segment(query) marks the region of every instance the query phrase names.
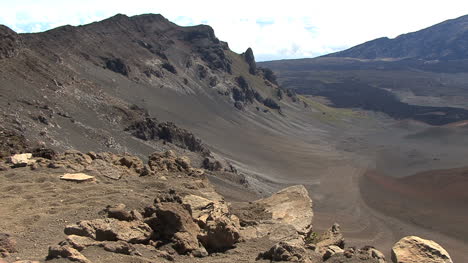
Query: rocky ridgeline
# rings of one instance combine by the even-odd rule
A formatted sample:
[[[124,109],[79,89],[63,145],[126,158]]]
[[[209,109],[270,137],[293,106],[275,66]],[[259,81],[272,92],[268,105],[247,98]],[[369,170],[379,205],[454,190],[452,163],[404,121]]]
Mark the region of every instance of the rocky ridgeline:
[[[20,46],[20,41],[18,35],[12,30],[5,26],[1,25],[0,26],[0,59],[9,58],[16,56],[19,52]]]
[[[116,180],[126,176],[152,176],[158,180],[170,180],[172,189],[155,189],[153,202],[140,209],[127,209],[126,204],[110,204],[103,209],[104,217],[96,215],[96,219],[82,220],[64,227],[65,239],[57,244],[50,244],[46,260],[65,259],[76,262],[86,263],[93,262],[86,256],[95,253],[109,253],[131,257],[131,262],[159,262],[185,260],[196,257],[203,261],[211,262],[222,254],[222,262],[233,262],[237,260],[230,251],[243,244],[248,247],[260,243],[266,244],[263,251],[237,252],[245,253],[245,257],[254,260],[301,262],[367,262],[382,263],[387,262],[382,252],[371,246],[361,248],[347,247],[339,225],[335,223],[326,232],[318,234],[313,230],[313,203],[306,188],[300,185],[288,187],[269,197],[252,202],[228,203],[216,192],[204,175],[205,170],[192,167],[190,159],[183,156],[177,156],[171,151],[161,153],[157,152],[150,155],[146,164],[137,157],[126,154],[101,153],[70,151],[58,153],[48,149],[38,149],[31,153],[13,155],[1,164],[2,170],[17,169],[29,169],[43,171],[52,171],[75,172],[72,181],[88,184],[94,180],[74,180],[82,175],[99,178],[104,177]],[[433,241],[411,236],[402,239],[392,247],[392,261],[396,263],[424,262],[429,263],[448,263],[452,262],[447,252],[439,245]],[[11,235],[2,232],[0,236],[0,253],[4,256],[13,255],[21,249]],[[199,187],[177,187],[177,182],[185,178],[194,181]],[[95,175],[88,176],[84,172]],[[25,263],[31,261],[16,261]]]

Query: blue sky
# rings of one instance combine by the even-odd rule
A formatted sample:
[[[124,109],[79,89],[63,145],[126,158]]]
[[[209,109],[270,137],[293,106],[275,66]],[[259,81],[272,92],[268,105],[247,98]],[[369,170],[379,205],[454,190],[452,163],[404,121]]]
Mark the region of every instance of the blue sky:
[[[201,0],[197,1],[121,0],[83,0],[79,1],[61,0],[0,0],[0,24],[4,24],[18,32],[37,32],[68,24],[77,25],[98,21],[119,13],[130,15],[149,13],[159,13],[179,25],[207,24],[213,27],[218,38],[228,42],[232,50],[240,53],[252,46],[257,60],[261,61],[265,60],[312,57],[338,51],[378,37],[395,37],[400,34],[415,31],[445,20],[468,14],[468,1],[452,0],[437,1],[409,0],[323,0],[255,1],[223,1]]]

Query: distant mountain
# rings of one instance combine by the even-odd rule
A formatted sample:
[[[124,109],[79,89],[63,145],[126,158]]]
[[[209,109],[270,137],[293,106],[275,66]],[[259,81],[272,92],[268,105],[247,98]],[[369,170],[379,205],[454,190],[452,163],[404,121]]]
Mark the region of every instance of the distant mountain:
[[[327,55],[327,57],[345,57],[365,59],[372,59],[393,58],[397,59],[414,58],[426,60],[455,60],[468,58],[468,15],[446,21],[416,32],[401,35],[393,39],[385,38],[379,38],[359,45],[343,51]]]
[[[358,45],[347,50],[316,58],[263,62],[258,64],[272,69],[278,77],[278,82],[285,88],[293,89],[300,94],[326,97],[335,107],[358,108],[385,113],[396,119],[413,119],[434,125],[442,125],[468,119],[468,15],[457,19],[449,20],[417,32],[405,34],[393,39],[381,38]]]

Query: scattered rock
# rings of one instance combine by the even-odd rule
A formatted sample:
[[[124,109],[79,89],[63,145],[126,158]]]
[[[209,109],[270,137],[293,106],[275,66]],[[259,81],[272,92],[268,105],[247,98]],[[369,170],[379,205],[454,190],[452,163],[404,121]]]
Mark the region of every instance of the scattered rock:
[[[67,245],[63,246],[58,245],[54,246],[50,246],[49,248],[48,259],[59,258],[65,258],[71,260],[69,261],[74,261],[82,263],[92,263],[88,259],[77,250],[70,246]]]
[[[290,242],[280,242],[271,247],[267,252],[259,254],[258,259],[268,259],[272,261],[292,261],[296,262],[304,260],[307,252],[303,246]]]
[[[395,263],[412,263],[416,262],[433,263],[453,263],[447,251],[434,241],[430,240],[426,240],[416,236],[407,236],[398,241],[392,248],[392,261]]]
[[[90,176],[83,173],[76,173],[72,174],[68,173],[61,176],[60,175],[60,179],[70,181],[79,182],[94,181],[95,179],[95,177],[94,176]]]
[[[76,224],[67,226],[63,232],[68,235],[86,236],[98,241],[116,241],[121,240],[130,243],[143,243],[147,241],[152,234],[152,229],[145,223],[137,221],[128,222],[109,218],[107,219],[83,220]]]
[[[318,247],[322,247],[325,248],[330,246],[333,245],[337,246],[343,249],[345,245],[345,241],[343,236],[341,232],[341,229],[339,224],[336,223],[321,235],[319,236],[317,241],[316,244]]]
[[[343,254],[344,252],[344,250],[337,246],[333,245],[329,246],[328,246],[323,255],[323,260],[326,260],[330,258],[335,255],[339,254]]]
[[[0,254],[6,254],[13,253],[17,252],[16,246],[16,242],[9,234],[5,233],[0,233]]]

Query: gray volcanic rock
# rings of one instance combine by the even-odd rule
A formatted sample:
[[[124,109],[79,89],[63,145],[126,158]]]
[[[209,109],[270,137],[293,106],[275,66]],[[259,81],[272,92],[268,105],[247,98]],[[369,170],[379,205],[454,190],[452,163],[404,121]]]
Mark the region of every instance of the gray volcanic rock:
[[[249,67],[249,73],[253,75],[257,74],[256,73],[256,64],[254,55],[253,50],[249,47],[243,55],[246,62],[248,63]]]
[[[447,251],[434,241],[430,240],[426,240],[416,236],[409,236],[403,238],[394,245],[392,249],[392,261],[395,263],[417,263],[421,262],[428,263],[453,263]]]

